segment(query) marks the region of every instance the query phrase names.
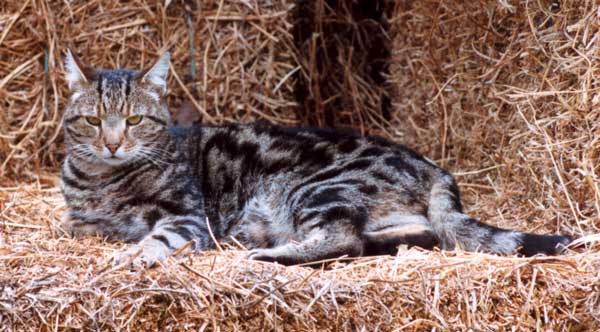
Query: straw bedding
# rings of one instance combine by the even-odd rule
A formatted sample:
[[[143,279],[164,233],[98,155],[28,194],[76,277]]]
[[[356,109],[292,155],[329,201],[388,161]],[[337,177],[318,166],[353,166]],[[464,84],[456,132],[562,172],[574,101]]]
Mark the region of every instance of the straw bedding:
[[[327,70],[355,66],[323,86],[306,83],[323,82],[321,68],[310,65],[310,46],[294,24],[302,14],[291,1],[204,1],[196,3],[127,1],[92,1],[86,3],[32,0],[0,4],[0,331],[111,330],[141,330],[274,331],[285,330],[346,331],[501,331],[510,330],[571,331],[600,331],[600,193],[597,169],[599,132],[598,62],[599,46],[598,6],[592,1],[408,1],[376,2],[383,12],[380,23],[389,52],[356,52],[360,59],[332,58]],[[125,246],[92,238],[75,240],[58,236],[53,228],[65,206],[56,185],[57,167],[61,159],[60,120],[67,92],[62,77],[61,53],[68,45],[94,65],[141,67],[150,63],[162,46],[169,46],[174,60],[169,85],[174,114],[183,100],[192,100],[203,122],[263,119],[291,125],[302,122],[352,127],[406,143],[457,174],[468,212],[490,224],[536,232],[559,232],[581,236],[580,245],[562,256],[523,258],[454,252],[400,251],[397,257],[378,257],[328,263],[326,270],[247,261],[239,247],[194,254],[187,249],[155,269],[136,272],[110,265],[111,254]],[[305,14],[320,8],[323,38],[333,34],[329,23],[365,19],[334,1],[317,1]],[[344,111],[330,111],[332,90],[357,86],[358,99],[337,101]],[[375,26],[361,21],[331,44],[361,46],[359,42],[344,42]],[[386,57],[385,82],[371,75],[367,67],[370,56]],[[190,56],[190,29],[193,34],[195,74]],[[320,113],[310,116],[309,104],[320,105]]]
[[[186,250],[177,262],[171,259],[155,269],[139,272],[111,266],[110,256],[124,245],[105,243],[97,239],[74,240],[57,237],[51,225],[58,218],[63,206],[59,191],[53,188],[45,189],[36,185],[5,188],[3,195],[3,244],[0,248],[0,263],[3,269],[0,275],[0,329],[20,331],[78,329],[95,330],[176,330],[269,331],[274,330],[329,331],[456,330],[496,331],[517,330],[591,331],[598,327],[600,254],[597,249],[558,257],[520,258],[461,253],[432,253],[413,250],[402,252],[396,257],[363,258],[351,263],[337,262],[324,271],[306,267],[288,267],[246,260],[242,250],[193,254]]]

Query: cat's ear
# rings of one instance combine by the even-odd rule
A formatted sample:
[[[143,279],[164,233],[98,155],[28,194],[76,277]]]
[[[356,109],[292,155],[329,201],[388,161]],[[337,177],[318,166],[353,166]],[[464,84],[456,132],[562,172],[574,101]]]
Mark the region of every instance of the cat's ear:
[[[65,70],[66,74],[65,77],[68,83],[69,88],[72,90],[78,87],[91,81],[95,74],[95,69],[92,67],[84,64],[80,61],[78,57],[73,54],[69,48],[66,53],[65,62]]]
[[[150,68],[141,72],[142,76],[141,80],[154,86],[160,90],[164,94],[167,89],[167,77],[169,70],[170,56],[170,52],[163,52],[160,56],[156,63]]]

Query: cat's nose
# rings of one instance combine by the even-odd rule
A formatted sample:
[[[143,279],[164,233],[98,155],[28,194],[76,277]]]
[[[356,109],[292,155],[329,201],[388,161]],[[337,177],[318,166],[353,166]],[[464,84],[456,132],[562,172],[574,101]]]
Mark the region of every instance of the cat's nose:
[[[119,144],[105,144],[106,148],[113,154],[115,153],[120,146]]]

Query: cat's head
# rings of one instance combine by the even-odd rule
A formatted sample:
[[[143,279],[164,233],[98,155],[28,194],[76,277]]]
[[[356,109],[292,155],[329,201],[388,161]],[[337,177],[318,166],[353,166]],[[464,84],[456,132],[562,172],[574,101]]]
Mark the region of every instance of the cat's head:
[[[151,160],[156,158],[168,137],[168,126],[170,122],[170,115],[164,98],[166,91],[166,80],[169,68],[169,53],[163,53],[154,65],[148,69],[139,71],[122,69],[110,70],[92,67],[84,64],[69,51],[65,59],[66,77],[71,92],[71,96],[64,116],[65,140],[69,154],[77,158],[83,158],[89,161],[116,166],[143,159]]]

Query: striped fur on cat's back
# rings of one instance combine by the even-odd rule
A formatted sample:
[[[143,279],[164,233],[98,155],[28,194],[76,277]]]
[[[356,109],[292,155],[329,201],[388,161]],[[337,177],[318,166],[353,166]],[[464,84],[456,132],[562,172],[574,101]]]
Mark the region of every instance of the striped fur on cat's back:
[[[117,263],[131,258],[136,265],[151,265],[193,239],[196,250],[203,250],[214,246],[208,228],[221,241],[237,240],[250,249],[249,258],[292,265],[349,255],[394,254],[400,245],[481,251],[493,253],[554,254],[571,241],[569,237],[557,235],[535,235],[497,228],[480,222],[463,213],[457,186],[451,175],[406,147],[376,137],[361,137],[349,132],[309,128],[286,128],[268,124],[209,126],[196,126],[186,129],[168,127],[171,122],[165,101],[168,54],[163,55],[152,68],[142,71],[96,69],[83,65],[69,53],[66,60],[67,78],[73,94],[64,116],[65,138],[68,154],[63,164],[61,182],[68,209],[61,227],[73,235],[98,235],[111,239],[136,243],[116,258]]]

